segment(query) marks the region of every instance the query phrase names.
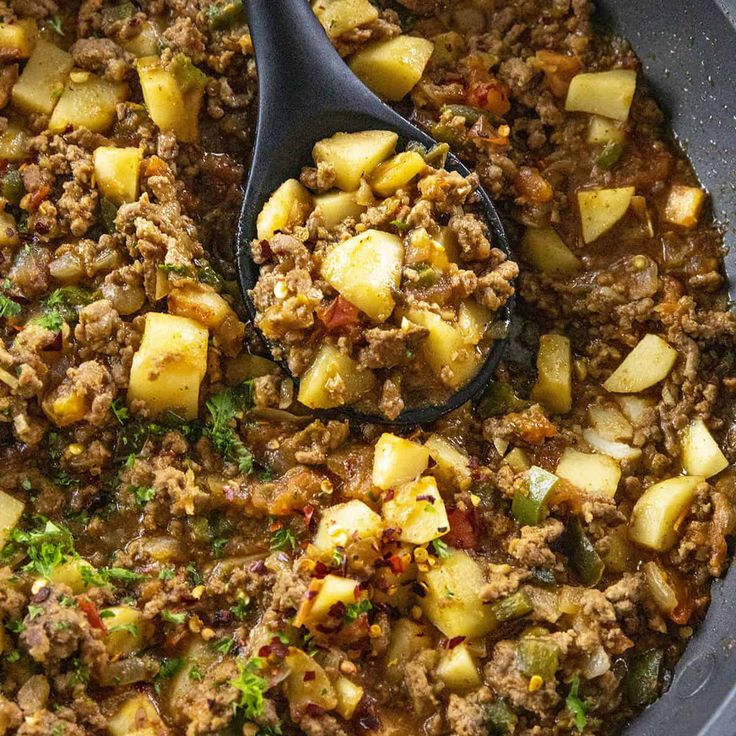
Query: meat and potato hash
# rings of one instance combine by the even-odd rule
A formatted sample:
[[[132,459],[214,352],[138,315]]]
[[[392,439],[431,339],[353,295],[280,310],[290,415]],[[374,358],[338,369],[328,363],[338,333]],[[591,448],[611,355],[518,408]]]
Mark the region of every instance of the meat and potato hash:
[[[234,280],[233,239],[258,97],[252,46],[242,7],[232,0],[0,0],[0,625],[0,733],[24,736],[218,736],[507,735],[612,734],[666,688],[673,666],[708,606],[710,583],[729,563],[728,538],[734,528],[734,320],[723,287],[721,239],[692,171],[675,147],[628,44],[594,33],[587,0],[316,0],[313,9],[346,62],[373,89],[463,158],[503,211],[516,262],[518,311],[503,361],[481,401],[409,433],[317,417],[265,352],[244,312]],[[256,255],[313,252],[323,235],[307,226],[311,212],[297,231],[275,226]],[[340,186],[334,162],[302,175],[315,198],[370,189],[370,177]],[[371,204],[356,201],[348,228],[339,214],[335,247],[375,227]],[[426,212],[432,241],[463,212]],[[408,218],[415,191],[406,187],[390,220]],[[341,315],[364,308],[335,285]],[[336,341],[334,349],[350,359],[348,343]]]

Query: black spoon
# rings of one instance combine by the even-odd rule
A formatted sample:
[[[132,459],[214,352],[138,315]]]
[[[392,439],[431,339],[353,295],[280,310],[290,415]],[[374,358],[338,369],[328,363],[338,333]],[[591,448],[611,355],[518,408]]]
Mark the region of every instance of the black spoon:
[[[401,145],[414,140],[428,148],[436,144],[432,138],[409,122],[384,103],[357,78],[335,50],[306,0],[244,0],[256,58],[259,88],[259,99],[255,145],[239,222],[237,259],[240,285],[251,320],[255,323],[256,310],[249,293],[257,282],[259,271],[251,256],[250,243],[256,232],[256,219],[266,200],[282,182],[298,173],[303,165],[311,164],[311,151],[315,142],[338,132],[385,129],[398,133]],[[427,423],[477,397],[491,378],[503,352],[505,339],[496,339],[475,376],[442,404],[404,410],[396,419],[361,412],[347,406],[320,413],[383,424],[408,425]],[[494,245],[510,256],[506,234],[494,205],[482,189],[477,190],[480,206]],[[508,330],[514,305],[512,297],[496,315],[496,322]],[[448,155],[446,169],[468,176],[471,172],[453,155]]]

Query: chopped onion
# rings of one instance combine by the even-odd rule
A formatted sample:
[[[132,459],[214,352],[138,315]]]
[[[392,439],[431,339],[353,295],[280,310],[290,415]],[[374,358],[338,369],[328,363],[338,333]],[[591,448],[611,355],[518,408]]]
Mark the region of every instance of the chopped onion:
[[[0,380],[13,390],[17,388],[19,384],[18,379],[4,369],[0,368]]]
[[[104,687],[120,687],[140,682],[152,680],[159,668],[157,663],[151,659],[132,656],[111,663],[104,667],[100,675],[99,683]]]
[[[538,587],[528,586],[523,589],[534,607],[535,613],[541,618],[551,623],[555,622],[559,619],[561,612],[558,601],[558,595],[555,591],[547,590]]]
[[[643,564],[643,568],[647,588],[655,603],[662,613],[669,615],[678,605],[677,595],[674,589],[669,583],[666,572],[653,561]]]
[[[589,680],[601,676],[610,670],[610,659],[602,645],[598,645],[587,657],[582,668],[582,676]]]
[[[583,437],[590,446],[602,453],[615,459],[624,460],[633,460],[638,459],[641,455],[641,449],[632,447],[624,443],[607,440],[591,429],[585,429],[583,432]]]
[[[78,256],[72,252],[68,251],[63,253],[49,263],[49,271],[52,277],[58,281],[72,283],[78,282],[84,275],[82,265]]]

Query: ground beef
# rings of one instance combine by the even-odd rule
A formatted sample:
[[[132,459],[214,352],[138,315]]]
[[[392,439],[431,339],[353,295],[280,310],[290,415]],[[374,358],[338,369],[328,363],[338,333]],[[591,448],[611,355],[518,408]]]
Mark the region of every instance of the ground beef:
[[[132,72],[131,61],[132,57],[110,39],[79,39],[70,50],[76,65],[84,69],[97,73],[114,82],[120,82],[127,78]]]
[[[521,528],[519,538],[512,539],[508,544],[508,552],[520,563],[525,566],[543,566],[554,565],[556,561],[556,554],[550,547],[551,543],[559,539],[564,530],[563,524],[558,519],[549,519],[536,526],[525,526]]]
[[[359,352],[360,365],[370,368],[385,368],[394,367],[410,360],[414,352],[429,333],[428,329],[415,325],[410,325],[407,329],[391,328],[387,329],[378,327],[366,331],[365,335],[368,345]]]

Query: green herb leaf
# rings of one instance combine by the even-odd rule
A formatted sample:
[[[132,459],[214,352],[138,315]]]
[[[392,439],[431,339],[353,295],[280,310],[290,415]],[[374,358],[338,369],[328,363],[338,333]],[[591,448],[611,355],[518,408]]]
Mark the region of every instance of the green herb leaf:
[[[62,37],[66,36],[65,35],[62,20],[59,15],[52,15],[48,20],[48,21],[55,33]]]
[[[28,617],[31,622],[40,615],[43,611],[43,607],[39,605],[35,604],[28,604]]]
[[[222,654],[228,654],[234,649],[236,641],[234,636],[221,639],[213,644],[213,649],[218,652]]]
[[[138,627],[133,623],[129,623],[127,624],[122,624],[114,626],[108,629],[108,633],[119,631],[124,631],[134,636],[138,636]]]
[[[152,500],[156,496],[156,492],[154,488],[146,486],[131,486],[130,489],[135,499],[136,504],[139,506],[143,506]]]
[[[448,546],[445,542],[440,539],[436,539],[431,542],[431,546],[434,553],[439,559],[446,559],[449,555]]]
[[[77,558],[78,556],[74,548],[74,540],[70,531],[64,527],[44,518],[40,517],[42,525],[38,529],[27,531],[15,529],[11,535],[11,541],[26,546],[26,553],[30,560],[26,565],[24,569],[34,569],[42,576],[48,578],[56,567],[69,559]]]
[[[373,607],[369,599],[364,599],[354,603],[348,604],[345,611],[344,618],[345,623],[351,623],[358,619],[362,614],[367,613],[372,610]]]
[[[181,625],[185,623],[187,616],[186,612],[175,613],[165,609],[161,613],[161,617],[163,621],[177,625]]]
[[[0,318],[5,318],[17,316],[21,311],[21,306],[16,302],[4,294],[0,294]]]
[[[173,579],[176,575],[175,570],[171,567],[164,567],[159,571],[158,578],[163,581],[167,581]]]
[[[570,684],[570,690],[566,699],[566,706],[575,715],[575,725],[577,730],[582,733],[586,727],[587,719],[587,711],[585,706],[578,695],[578,691],[580,683],[579,675],[575,675]]]
[[[237,603],[230,608],[231,613],[235,616],[235,618],[241,621],[246,618],[250,611],[251,600],[249,596],[241,594]]]
[[[297,549],[298,545],[297,539],[291,529],[282,525],[270,531],[270,549],[276,551],[278,550],[283,551],[289,550],[294,551]],[[281,524],[281,522],[276,523]]]
[[[212,442],[219,453],[225,461],[236,463],[240,472],[248,475],[253,470],[253,456],[237,434],[233,426],[235,422],[252,404],[252,381],[246,381],[238,387],[227,388],[211,397],[206,405],[211,416],[209,425],[205,429],[205,434]]]
[[[251,720],[256,719],[263,714],[264,700],[263,696],[267,686],[266,680],[257,673],[262,669],[264,662],[262,658],[252,658],[252,659],[238,662],[239,675],[228,683],[241,692],[237,706],[242,710],[245,717]]]
[[[123,401],[119,399],[115,399],[110,406],[111,411],[119,424],[123,425],[129,418],[129,410]]]

